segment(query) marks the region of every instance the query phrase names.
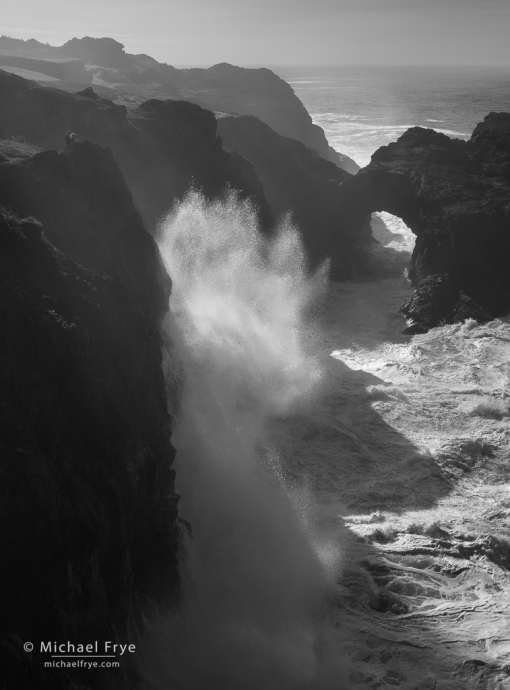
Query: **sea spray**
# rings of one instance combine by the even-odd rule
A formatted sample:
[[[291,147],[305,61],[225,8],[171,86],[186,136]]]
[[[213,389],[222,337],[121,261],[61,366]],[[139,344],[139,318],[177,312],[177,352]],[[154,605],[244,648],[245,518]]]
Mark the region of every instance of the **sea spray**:
[[[303,688],[342,688],[337,669],[326,669],[326,637],[321,627],[321,604],[328,585],[328,574],[313,544],[309,510],[297,500],[299,492],[286,490],[286,481],[267,430],[267,423],[315,393],[321,372],[310,351],[310,308],[325,287],[326,268],[309,277],[299,237],[287,219],[272,239],[261,237],[253,208],[230,193],[222,200],[209,202],[193,191],[162,224],[159,247],[173,282],[170,311],[162,327],[173,349],[165,354],[166,379],[180,386],[179,410],[171,410],[177,420],[172,437],[177,453],[175,465],[181,516],[192,528],[184,543],[182,561],[184,600],[179,614],[159,630],[159,668],[152,667],[152,686],[202,690],[279,690]]]

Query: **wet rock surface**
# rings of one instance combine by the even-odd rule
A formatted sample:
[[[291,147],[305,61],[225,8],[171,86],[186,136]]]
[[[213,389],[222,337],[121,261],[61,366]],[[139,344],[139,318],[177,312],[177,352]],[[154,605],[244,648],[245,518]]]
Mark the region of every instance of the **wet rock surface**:
[[[458,283],[447,274],[433,274],[422,280],[413,295],[405,300],[400,310],[407,318],[407,327],[403,333],[410,334],[423,333],[434,326],[466,321],[472,319],[483,324],[493,319],[493,315],[470,298],[460,289]]]

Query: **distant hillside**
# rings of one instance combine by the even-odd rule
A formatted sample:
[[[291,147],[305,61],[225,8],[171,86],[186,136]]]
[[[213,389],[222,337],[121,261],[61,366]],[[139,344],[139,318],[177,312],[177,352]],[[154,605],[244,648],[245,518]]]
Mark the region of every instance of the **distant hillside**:
[[[3,52],[0,55],[0,67],[6,70],[24,76],[23,72],[30,72],[31,76],[26,75],[26,78],[31,78],[41,82],[53,81],[68,81],[86,84],[91,84],[93,79],[92,75],[85,68],[85,62],[81,59],[61,57],[44,57],[46,58],[32,57],[27,55],[14,53],[10,54]]]
[[[196,103],[209,110],[255,116],[284,136],[295,139],[318,152],[321,157],[352,173],[359,168],[351,159],[335,151],[329,146],[323,130],[313,123],[309,114],[288,83],[268,69],[247,69],[223,63],[204,69],[177,69],[143,54],[135,55],[126,53],[122,44],[110,38],[73,38],[60,47],[46,45],[34,40],[23,41],[3,36],[0,40],[0,67],[26,69],[47,76],[39,78],[30,76],[41,83],[48,82],[47,75],[62,81],[56,86],[75,91],[80,84],[93,84],[96,92],[128,107],[135,107],[144,101],[155,98],[164,100],[178,98]]]
[[[200,189],[207,198],[216,199],[228,186],[255,203],[264,232],[271,232],[277,217],[290,211],[301,232],[310,262],[315,265],[327,257],[331,257],[331,275],[338,280],[348,278],[364,259],[360,246],[371,241],[369,226],[360,231],[358,216],[354,225],[339,202],[342,184],[350,175],[296,140],[283,137],[255,117],[215,117],[212,112],[193,103],[175,99],[163,101],[154,98],[130,109],[101,97],[90,86],[75,93],[41,86],[0,69],[0,138],[20,140],[40,148],[59,149],[64,146],[64,136],[67,129],[76,132],[80,140],[90,140],[111,150],[117,161],[147,230],[156,234],[159,220],[193,187]]]

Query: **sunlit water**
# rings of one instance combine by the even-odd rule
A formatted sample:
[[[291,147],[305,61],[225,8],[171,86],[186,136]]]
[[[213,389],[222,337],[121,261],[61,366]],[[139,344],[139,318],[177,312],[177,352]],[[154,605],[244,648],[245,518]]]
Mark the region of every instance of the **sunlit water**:
[[[414,242],[411,233],[400,221],[386,214],[373,222],[378,244],[371,277],[328,287],[326,299],[323,273],[307,278],[297,237],[289,226],[281,228],[280,239],[268,244],[259,237],[251,210],[231,197],[209,206],[195,193],[165,222],[160,246],[174,283],[165,332],[175,345],[166,350],[165,372],[171,386],[180,388],[180,406],[174,403],[177,487],[182,497],[181,516],[192,525],[181,557],[184,597],[181,609],[153,624],[148,680],[151,688],[279,690],[331,690],[396,687],[408,690],[507,690],[510,647],[508,632],[510,576],[499,561],[509,535],[504,523],[510,508],[508,457],[509,417],[484,418],[470,412],[482,405],[503,410],[510,372],[510,326],[500,321],[489,327],[446,327],[412,338],[400,334],[404,323],[397,307],[411,291],[403,272]]]
[[[397,139],[408,127],[417,126],[431,128],[457,138],[469,138],[475,126],[491,111],[510,111],[510,68],[500,67],[404,66],[377,66],[290,67],[273,67],[275,72],[288,81],[311,115],[314,122],[324,129],[329,142],[335,149],[351,157],[361,166],[367,165],[374,150]]]
[[[326,286],[323,273],[306,277],[299,242],[290,226],[281,227],[280,239],[270,244],[259,237],[251,209],[231,196],[210,206],[194,193],[165,221],[159,243],[174,285],[165,329],[170,344],[165,353],[165,370],[171,389],[180,389],[180,402],[168,401],[177,421],[173,437],[182,516],[191,526],[181,558],[184,598],[180,612],[153,624],[150,688],[273,690],[331,690],[397,687],[407,690],[506,690],[510,687],[509,574],[504,555],[509,534],[510,497],[508,387],[510,379],[510,326],[502,322],[479,328],[472,325],[445,327],[411,338],[400,333],[405,323],[397,308],[412,291],[404,273],[415,240],[403,222],[385,213],[375,217],[372,274],[366,278]],[[408,126],[420,125],[465,138],[489,110],[510,110],[507,74],[499,70],[461,71],[350,68],[329,70],[294,69],[283,73],[337,149],[365,165],[375,149],[397,138]]]

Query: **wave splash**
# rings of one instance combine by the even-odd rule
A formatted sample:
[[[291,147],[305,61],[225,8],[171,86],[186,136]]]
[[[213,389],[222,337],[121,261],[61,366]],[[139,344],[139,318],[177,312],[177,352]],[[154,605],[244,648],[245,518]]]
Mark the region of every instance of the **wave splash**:
[[[322,372],[310,351],[314,329],[310,311],[326,285],[326,266],[310,277],[298,234],[285,219],[273,240],[261,237],[252,206],[229,192],[222,201],[209,202],[193,191],[162,224],[159,246],[173,283],[169,314],[163,328],[177,351],[166,355],[166,378],[181,381],[181,393],[173,439],[176,450],[177,490],[181,496],[180,515],[191,525],[192,537],[187,538],[182,565],[184,596],[182,609],[165,631],[167,666],[164,674],[174,687],[195,689],[278,690],[305,688],[341,688],[341,670],[328,651],[328,632],[320,609],[330,583],[331,548],[321,562],[324,544],[315,529],[309,500],[288,484],[267,430],[268,421],[304,402],[316,393]]]

